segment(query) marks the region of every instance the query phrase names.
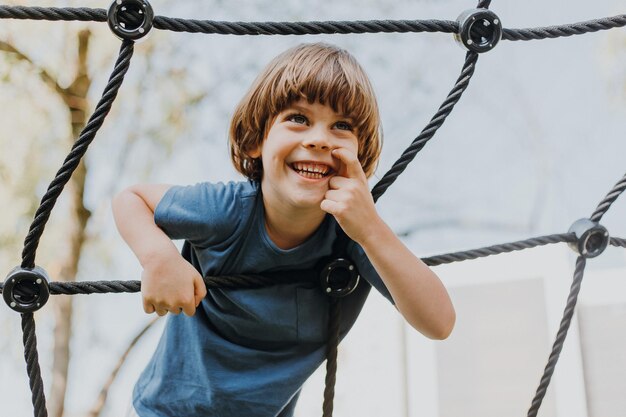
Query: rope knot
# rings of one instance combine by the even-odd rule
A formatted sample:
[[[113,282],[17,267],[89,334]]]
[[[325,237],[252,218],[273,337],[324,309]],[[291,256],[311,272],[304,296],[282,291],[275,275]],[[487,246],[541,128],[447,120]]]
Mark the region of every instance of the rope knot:
[[[573,223],[569,230],[569,233],[574,233],[577,239],[576,241],[568,243],[571,249],[578,253],[581,256],[587,258],[592,258],[598,256],[605,250],[609,243],[609,234],[607,229],[598,223],[586,218],[582,218]]]
[[[2,289],[3,297],[8,306],[15,311],[22,313],[31,313],[36,311],[45,305],[49,298],[49,279],[47,273],[41,267],[25,268],[18,266],[8,274]]]
[[[108,23],[110,28],[116,36],[122,40],[127,40],[136,41],[146,36],[153,26],[154,15],[152,7],[147,0],[114,0],[108,11]]]
[[[478,53],[486,52],[494,48],[501,38],[503,30],[501,22],[497,15],[491,11],[482,8],[467,10],[460,15],[457,20],[459,27],[458,31],[455,35],[455,39],[461,46],[470,51]]]
[[[343,258],[338,258],[325,265],[321,271],[320,276],[322,288],[328,296],[339,298],[349,295],[355,290],[359,282],[360,278],[359,272],[355,266],[350,260]]]

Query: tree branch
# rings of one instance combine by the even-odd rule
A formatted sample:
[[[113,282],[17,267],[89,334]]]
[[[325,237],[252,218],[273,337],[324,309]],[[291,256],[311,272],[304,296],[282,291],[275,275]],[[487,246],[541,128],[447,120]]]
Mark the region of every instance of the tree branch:
[[[115,367],[107,380],[103,386],[94,404],[89,412],[88,417],[99,417],[104,408],[109,391],[117,376],[121,368],[125,362],[130,352],[147,331],[155,324],[160,317],[157,316],[146,325],[133,339],[125,351],[119,359]]]
[[[18,60],[26,62],[36,70],[39,74],[41,78],[45,83],[62,97],[66,95],[65,89],[60,86],[55,78],[47,71],[43,68],[36,64],[30,57],[19,50],[11,44],[4,41],[0,40],[0,50],[5,52],[14,54],[18,59]]]

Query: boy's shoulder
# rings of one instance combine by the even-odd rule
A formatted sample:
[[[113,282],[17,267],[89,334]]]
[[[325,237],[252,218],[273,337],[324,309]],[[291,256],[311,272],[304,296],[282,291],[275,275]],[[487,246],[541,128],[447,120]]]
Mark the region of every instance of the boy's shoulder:
[[[252,181],[229,181],[227,182],[218,182],[213,185],[219,188],[223,188],[227,191],[231,192],[235,196],[237,196],[241,198],[256,197],[260,190],[260,184],[256,182]]]
[[[177,239],[186,239],[196,244],[206,246],[212,242],[216,242],[233,234],[247,223],[247,219],[253,216],[260,187],[256,183],[231,181],[215,183],[203,182],[185,186],[180,185],[171,187],[156,207],[154,218],[156,224],[167,233],[170,238]]]
[[[223,182],[204,182],[196,184],[190,187],[197,187],[203,189],[204,192],[207,192],[217,197],[245,198],[257,196],[260,190],[260,186],[257,182],[249,181],[233,181]]]
[[[167,200],[195,202],[202,205],[207,203],[212,205],[229,204],[237,200],[252,198],[257,196],[260,190],[260,184],[250,181],[229,181],[227,182],[201,182],[191,185],[179,185],[171,187]]]

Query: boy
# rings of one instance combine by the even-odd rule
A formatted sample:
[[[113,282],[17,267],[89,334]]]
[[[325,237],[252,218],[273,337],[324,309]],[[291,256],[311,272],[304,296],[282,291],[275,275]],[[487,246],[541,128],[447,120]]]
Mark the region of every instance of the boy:
[[[302,384],[324,360],[328,301],[319,285],[297,283],[254,289],[207,291],[201,276],[255,273],[310,268],[332,252],[337,222],[351,239],[347,252],[364,279],[342,302],[341,335],[345,335],[355,321],[372,285],[391,301],[410,324],[429,338],[446,339],[454,325],[455,313],[447,293],[437,276],[403,245],[377,214],[367,183],[380,154],[381,141],[379,117],[374,92],[365,73],[353,57],[344,50],[325,44],[308,44],[289,49],[274,59],[261,73],[236,110],[231,123],[230,145],[233,164],[250,182],[215,184],[204,183],[186,187],[162,185],[136,185],[118,194],[112,204],[118,229],[141,263],[143,307],[147,313],[171,314],[157,350],[135,387],[133,403],[139,417],[190,417],[194,416],[245,417],[292,416]],[[192,247],[194,266],[183,259],[170,239],[186,239]]]

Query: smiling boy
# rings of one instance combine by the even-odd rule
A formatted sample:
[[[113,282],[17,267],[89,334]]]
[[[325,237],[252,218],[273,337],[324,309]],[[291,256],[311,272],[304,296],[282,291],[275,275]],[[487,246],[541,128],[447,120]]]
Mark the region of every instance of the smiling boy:
[[[344,302],[340,326],[342,337],[353,326],[372,285],[394,304],[407,322],[429,338],[446,339],[454,326],[455,314],[447,292],[438,277],[405,247],[378,215],[367,182],[380,155],[381,139],[378,110],[373,90],[362,68],[348,52],[327,44],[305,44],[291,49],[276,57],[261,73],[235,111],[231,124],[230,145],[233,164],[250,181],[188,186],[136,185],[120,193],[112,203],[118,229],[143,266],[142,289],[144,311],[161,315],[172,313],[155,353],[134,389],[134,407],[140,417],[205,416],[292,417],[302,384],[324,360],[328,299],[319,287],[301,282],[251,290],[206,290],[201,276],[255,273],[310,268],[332,252],[337,222],[351,239],[347,252],[365,280]],[[182,258],[170,239],[186,239],[192,249],[192,264]]]

